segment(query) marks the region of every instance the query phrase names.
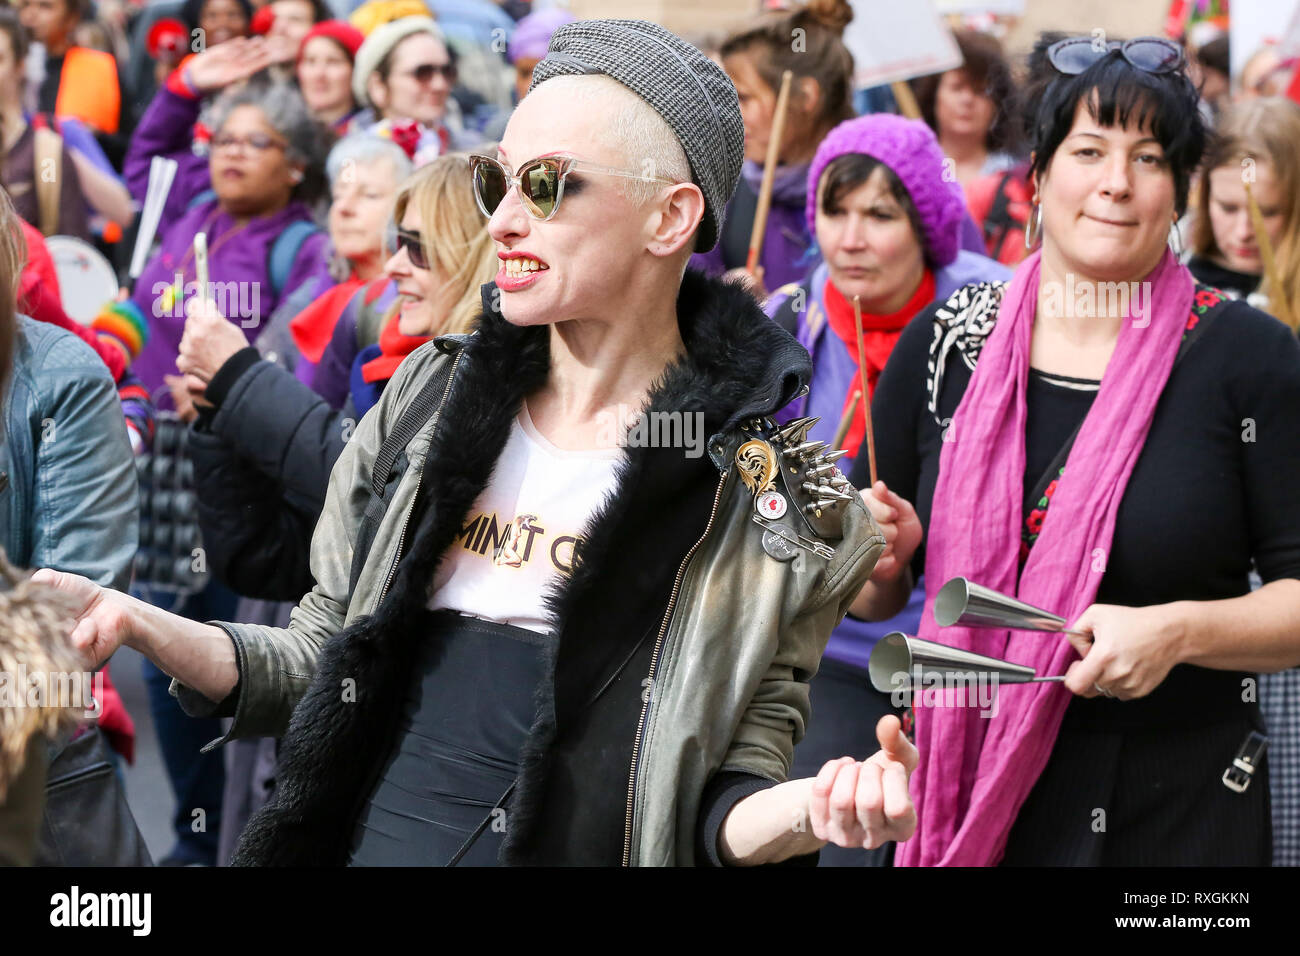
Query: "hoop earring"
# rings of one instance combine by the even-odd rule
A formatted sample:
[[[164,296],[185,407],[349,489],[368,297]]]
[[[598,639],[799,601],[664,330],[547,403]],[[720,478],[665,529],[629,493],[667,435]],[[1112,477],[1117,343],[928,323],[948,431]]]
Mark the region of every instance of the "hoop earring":
[[[1035,203],[1033,210],[1026,222],[1024,239],[1026,250],[1031,251],[1038,242],[1041,234],[1042,216],[1041,203]]]
[[[1171,227],[1168,240],[1169,247],[1174,256],[1181,259],[1184,249],[1181,237],[1181,233],[1178,222],[1174,221]]]

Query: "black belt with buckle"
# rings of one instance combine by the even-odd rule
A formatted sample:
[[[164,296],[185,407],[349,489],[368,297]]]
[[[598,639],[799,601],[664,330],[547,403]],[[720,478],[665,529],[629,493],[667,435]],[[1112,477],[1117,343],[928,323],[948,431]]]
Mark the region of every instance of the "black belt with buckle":
[[[1229,767],[1223,773],[1222,780],[1225,786],[1238,793],[1246,792],[1266,750],[1268,741],[1265,735],[1252,731],[1243,742]]]

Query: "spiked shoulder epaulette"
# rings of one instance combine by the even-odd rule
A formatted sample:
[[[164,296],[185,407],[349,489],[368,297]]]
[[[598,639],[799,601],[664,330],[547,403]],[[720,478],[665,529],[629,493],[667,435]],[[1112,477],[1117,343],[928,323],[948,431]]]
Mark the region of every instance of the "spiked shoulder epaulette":
[[[779,525],[794,533],[808,531],[822,541],[838,541],[842,536],[843,508],[856,497],[847,479],[834,464],[847,453],[843,450],[828,450],[826,442],[806,440],[808,431],[820,419],[806,416],[781,425],[768,418],[750,420],[741,429],[749,437],[736,450],[736,462],[741,478],[754,497],[756,520],[792,546],[820,551],[794,540],[772,526]],[[772,554],[772,550],[765,534],[764,546]]]

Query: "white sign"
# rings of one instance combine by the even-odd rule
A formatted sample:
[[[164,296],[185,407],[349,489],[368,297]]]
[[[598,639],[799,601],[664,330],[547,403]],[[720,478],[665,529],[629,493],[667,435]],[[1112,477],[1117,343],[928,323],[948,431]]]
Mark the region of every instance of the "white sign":
[[[854,18],[845,30],[844,41],[855,61],[854,85],[859,88],[880,85],[946,71],[960,66],[962,62],[960,51],[932,0],[909,0],[902,2],[887,3],[882,0],[852,0]]]
[[[1232,4],[1229,25],[1229,46],[1230,66],[1234,80],[1239,77],[1242,69],[1250,57],[1267,42],[1279,43],[1283,41],[1293,17],[1300,5],[1296,0],[1237,0]]]
[[[944,15],[989,13],[999,15],[1022,16],[1025,12],[1025,0],[936,0],[936,6],[939,12]]]

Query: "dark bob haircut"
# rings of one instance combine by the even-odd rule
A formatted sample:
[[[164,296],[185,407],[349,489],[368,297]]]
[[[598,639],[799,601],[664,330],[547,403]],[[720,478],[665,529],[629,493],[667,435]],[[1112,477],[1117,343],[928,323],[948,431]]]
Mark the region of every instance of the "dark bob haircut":
[[[1042,34],[1029,57],[1030,72],[1027,117],[1027,137],[1033,151],[1032,173],[1040,179],[1046,172],[1059,146],[1072,128],[1077,107],[1081,102],[1098,123],[1104,127],[1133,125],[1147,129],[1160,144],[1174,180],[1176,210],[1180,217],[1186,211],[1190,180],[1205,150],[1207,135],[1198,104],[1199,94],[1184,69],[1164,74],[1152,74],[1131,66],[1118,49],[1111,51],[1078,76],[1058,73],[1047,59],[1047,49],[1066,34]]]
[[[968,30],[958,30],[952,33],[963,58],[963,65],[954,69],[965,73],[976,90],[987,96],[994,104],[993,117],[985,138],[984,145],[987,151],[1017,153],[1021,144],[1021,121],[1019,117],[1018,95],[1011,68],[997,39],[987,34]],[[911,82],[924,121],[938,136],[939,130],[936,115],[936,100],[943,73],[924,76]]]
[[[916,240],[921,247],[927,267],[933,269],[935,265],[927,244],[919,214],[906,187],[890,167],[874,157],[859,153],[849,153],[837,157],[828,164],[821,178],[821,211],[828,216],[835,214],[846,195],[863,185],[877,169],[881,170],[891,195],[898,203],[906,215]]]

